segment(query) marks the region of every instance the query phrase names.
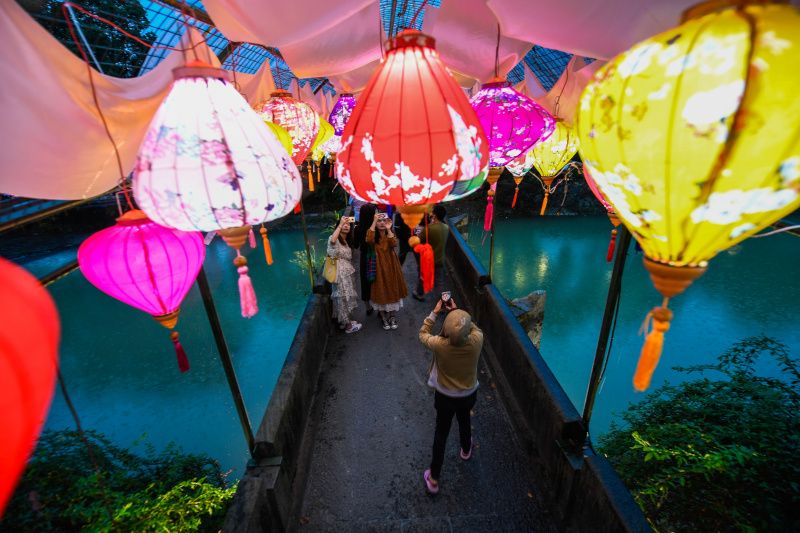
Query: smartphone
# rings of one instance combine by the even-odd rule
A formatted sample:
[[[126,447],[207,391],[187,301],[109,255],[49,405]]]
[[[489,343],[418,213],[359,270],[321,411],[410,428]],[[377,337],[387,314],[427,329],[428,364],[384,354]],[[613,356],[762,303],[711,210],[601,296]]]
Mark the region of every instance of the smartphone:
[[[386,214],[387,213],[378,212],[377,214],[377,218],[380,219],[384,219],[388,218]]]
[[[345,222],[354,223],[355,223],[355,217],[346,216],[342,218]]]
[[[441,297],[443,305],[448,303],[451,297],[451,293],[450,291],[446,291],[441,293]]]

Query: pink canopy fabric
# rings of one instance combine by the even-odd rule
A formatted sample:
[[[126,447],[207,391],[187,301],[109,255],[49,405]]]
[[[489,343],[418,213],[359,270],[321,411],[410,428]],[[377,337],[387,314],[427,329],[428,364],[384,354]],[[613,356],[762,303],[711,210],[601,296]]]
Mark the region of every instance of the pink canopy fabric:
[[[0,192],[27,197],[65,200],[91,198],[115,187],[120,178],[116,157],[93,102],[86,65],[45,30],[14,1],[0,3],[0,78],[2,85],[0,112],[5,126],[0,145]],[[183,53],[171,52],[155,69],[137,78],[119,79],[92,71],[100,104],[120,154],[125,175],[133,169],[138,149],[149,123],[172,84],[172,69],[184,64]],[[195,30],[194,40],[199,57],[218,66],[218,60]],[[183,46],[189,41],[184,35]]]
[[[574,123],[575,111],[584,88],[590,81],[599,68],[605,65],[606,61],[595,61],[588,65],[581,56],[573,56],[559,79],[547,94],[533,99],[552,114],[563,118],[566,122]]]

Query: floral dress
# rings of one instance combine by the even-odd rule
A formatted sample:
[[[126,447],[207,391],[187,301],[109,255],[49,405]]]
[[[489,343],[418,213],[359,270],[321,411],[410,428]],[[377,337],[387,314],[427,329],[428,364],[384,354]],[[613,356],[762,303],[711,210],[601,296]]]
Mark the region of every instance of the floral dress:
[[[327,254],[333,258],[337,259],[337,269],[336,280],[332,285],[332,293],[333,317],[337,319],[340,324],[345,325],[349,324],[349,313],[358,306],[358,298],[355,286],[355,270],[351,263],[352,255],[352,251],[350,247],[343,244],[339,241],[332,242],[328,238]]]

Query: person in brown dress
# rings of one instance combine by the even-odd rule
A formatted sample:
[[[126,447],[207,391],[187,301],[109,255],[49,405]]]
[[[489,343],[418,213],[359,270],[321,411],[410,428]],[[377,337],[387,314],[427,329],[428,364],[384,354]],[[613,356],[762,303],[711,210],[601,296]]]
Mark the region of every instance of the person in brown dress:
[[[403,305],[402,299],[408,296],[408,291],[400,263],[395,251],[398,241],[396,236],[392,231],[392,221],[383,213],[379,213],[374,220],[366,235],[366,243],[374,245],[377,261],[376,278],[372,283],[370,299],[371,306],[379,311],[384,330],[397,329],[397,323],[394,315]],[[388,321],[386,315],[387,311],[389,314]]]

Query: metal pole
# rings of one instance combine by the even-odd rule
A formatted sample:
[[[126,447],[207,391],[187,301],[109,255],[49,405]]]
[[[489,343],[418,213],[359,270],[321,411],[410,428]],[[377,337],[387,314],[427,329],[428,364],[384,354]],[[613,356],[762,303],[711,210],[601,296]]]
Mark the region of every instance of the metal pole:
[[[595,399],[599,386],[607,350],[610,332],[620,294],[621,281],[628,249],[630,244],[631,234],[624,225],[620,224],[617,229],[619,233],[617,238],[615,259],[605,308],[595,356],[582,415],[583,421],[588,432],[589,425]]]
[[[489,268],[489,278],[493,284],[493,256],[495,236],[495,216],[492,216],[491,228],[490,241]]]
[[[245,436],[250,453],[254,458],[255,446],[255,441],[251,426],[226,342],[212,296],[209,284],[203,267],[202,266],[196,279],[202,298],[227,379]]]
[[[307,230],[306,221],[302,198],[301,198],[300,202],[302,219],[302,224],[304,236],[305,246],[306,251],[309,270],[309,275],[311,284],[312,292],[314,288],[314,276],[313,265],[310,253]]]

